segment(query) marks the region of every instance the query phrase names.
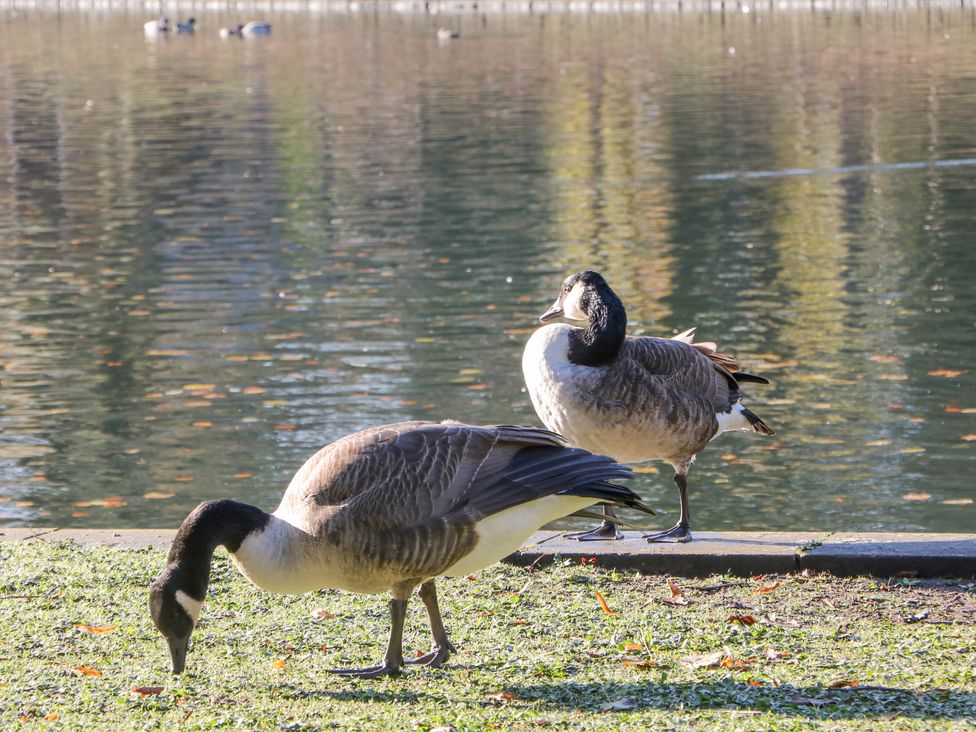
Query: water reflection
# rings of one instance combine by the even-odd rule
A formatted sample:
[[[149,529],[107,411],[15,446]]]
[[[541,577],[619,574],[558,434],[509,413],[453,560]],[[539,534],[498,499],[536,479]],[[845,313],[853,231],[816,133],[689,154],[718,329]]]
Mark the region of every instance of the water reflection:
[[[749,388],[749,402],[780,434],[770,441],[728,435],[701,455],[696,471],[696,524],[706,528],[970,530],[975,509],[969,480],[976,405],[971,399],[973,267],[969,238],[976,185],[964,161],[973,157],[968,79],[976,59],[972,9],[940,10],[566,15],[473,13],[457,16],[462,38],[438,45],[434,32],[446,19],[418,14],[278,14],[270,38],[221,41],[215,31],[235,18],[201,13],[196,36],[144,40],[141,14],[7,14],[8,40],[0,51],[0,166],[0,339],[4,364],[0,404],[0,524],[168,526],[204,497],[234,496],[270,507],[297,465],[320,445],[361,426],[408,418],[459,418],[476,422],[538,422],[521,388],[521,347],[565,273],[599,267],[627,302],[634,333],[666,334],[692,326],[774,380],[772,388]],[[645,471],[640,486],[663,510],[676,509],[667,476]]]

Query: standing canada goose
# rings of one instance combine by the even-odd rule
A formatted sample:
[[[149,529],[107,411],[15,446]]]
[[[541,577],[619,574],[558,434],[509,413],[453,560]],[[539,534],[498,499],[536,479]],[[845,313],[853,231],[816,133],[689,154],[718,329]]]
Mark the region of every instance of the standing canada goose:
[[[434,583],[436,576],[465,576],[510,554],[543,524],[601,501],[654,513],[631,491],[609,481],[628,477],[631,471],[610,458],[567,447],[560,436],[538,428],[505,426],[483,427],[454,423],[409,422],[368,429],[343,438],[317,452],[297,471],[274,514],[230,499],[203,502],[184,520],[173,542],[165,568],[151,586],[150,608],[153,621],[169,643],[174,674],[183,672],[189,640],[206,595],[214,548],[224,545],[238,569],[255,585],[277,593],[301,593],[325,587],[363,593],[390,592],[391,634],[383,661],[371,668],[336,670],[335,674],[370,677],[393,674],[403,668],[402,634],[408,597],[416,586],[428,613],[434,643],[431,652],[407,662],[439,667],[454,651],[441,620]]]
[[[587,271],[567,277],[554,304],[539,318],[543,324],[560,317],[589,321],[587,329],[556,323],[538,329],[528,341],[523,356],[523,372],[530,398],[540,419],[549,428],[565,436],[570,444],[629,463],[663,458],[675,469],[674,479],[679,491],[680,517],[673,529],[644,537],[649,541],[685,542],[692,540],[687,495],[687,474],[696,454],[722,432],[737,429],[765,435],[775,434],[764,421],[741,404],[738,382],[769,383],[765,378],[743,373],[734,358],[716,351],[715,343],[693,343],[694,328],[670,339],[626,336],[626,314],[623,304],[599,273]],[[583,540],[622,538],[616,524],[606,520],[595,530],[571,536]],[[604,507],[607,518],[613,518],[612,508]]]

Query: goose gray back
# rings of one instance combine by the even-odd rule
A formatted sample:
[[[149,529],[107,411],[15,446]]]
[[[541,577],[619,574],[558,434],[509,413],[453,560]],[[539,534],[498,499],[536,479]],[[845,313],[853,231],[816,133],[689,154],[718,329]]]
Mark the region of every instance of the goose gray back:
[[[566,437],[574,445],[630,463],[662,458],[673,466],[679,491],[680,517],[672,530],[644,537],[651,541],[690,541],[691,537],[687,494],[687,474],[696,454],[724,431],[749,431],[764,435],[774,434],[766,423],[742,404],[739,382],[769,383],[764,378],[744,373],[735,359],[718,351],[714,343],[694,343],[694,328],[672,338],[626,336],[626,312],[622,302],[599,273],[588,271],[567,277],[554,304],[539,318],[544,324],[561,317],[588,321],[585,328],[555,322],[538,329],[530,338],[523,353],[523,372],[529,396],[544,425]],[[594,531],[571,535],[582,540],[622,538],[616,524],[608,520]]]
[[[224,545],[236,566],[254,584],[272,592],[295,593],[333,587],[359,593],[390,592],[391,635],[382,663],[363,669],[339,669],[336,673],[368,677],[397,673],[403,668],[402,633],[408,596],[417,587],[427,610],[433,638],[432,651],[412,661],[439,667],[453,651],[440,617],[434,578],[469,574],[509,555],[543,524],[600,502],[652,512],[632,491],[611,481],[629,477],[630,469],[608,457],[566,446],[562,437],[540,428],[409,422],[368,429],[343,438],[317,452],[298,470],[274,513],[228,499],[205,502],[192,511],[177,532],[165,568],[150,589],[150,608],[153,621],[169,642],[174,674],[184,670],[189,639],[206,595],[213,551]]]

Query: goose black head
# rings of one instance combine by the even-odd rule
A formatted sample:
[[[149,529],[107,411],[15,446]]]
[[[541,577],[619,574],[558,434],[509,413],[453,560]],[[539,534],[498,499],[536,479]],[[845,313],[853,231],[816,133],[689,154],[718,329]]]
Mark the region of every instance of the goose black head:
[[[179,569],[171,565],[151,585],[149,602],[151,616],[154,624],[167,640],[171,655],[174,674],[181,674],[185,667],[190,636],[199,616],[202,605],[202,599],[197,599],[187,592],[185,578]]]
[[[597,272],[588,270],[583,272],[571,275],[563,281],[559,295],[553,305],[540,317],[540,321],[545,323],[560,317],[564,317],[573,320],[588,320],[590,306],[599,298],[595,297],[610,289],[603,277]]]

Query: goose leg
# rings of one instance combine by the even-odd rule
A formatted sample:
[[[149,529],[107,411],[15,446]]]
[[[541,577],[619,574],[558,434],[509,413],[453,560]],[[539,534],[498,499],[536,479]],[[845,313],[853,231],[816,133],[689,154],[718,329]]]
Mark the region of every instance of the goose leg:
[[[662,542],[675,543],[683,543],[692,541],[692,536],[690,530],[690,514],[687,496],[687,466],[681,466],[676,468],[674,479],[679,491],[680,516],[676,525],[667,531],[644,536],[645,540],[650,543]]]
[[[582,532],[569,533],[565,534],[566,538],[574,539],[580,541],[619,540],[624,538],[623,534],[616,523],[612,521],[604,521],[594,529]],[[604,516],[611,518],[615,518],[615,513],[612,507],[608,504],[603,504],[603,510]]]
[[[391,631],[388,646],[382,663],[369,667],[357,669],[333,669],[329,671],[339,675],[363,678],[372,678],[383,676],[399,674],[404,666],[404,661],[402,653],[402,638],[407,606],[407,599],[394,596],[389,603],[391,619]]]
[[[430,580],[421,584],[418,594],[424,604],[428,614],[433,640],[433,645],[430,652],[418,657],[405,660],[407,664],[423,664],[435,668],[439,667],[448,660],[452,653],[456,653],[456,649],[449,640],[441,618],[434,581]]]

